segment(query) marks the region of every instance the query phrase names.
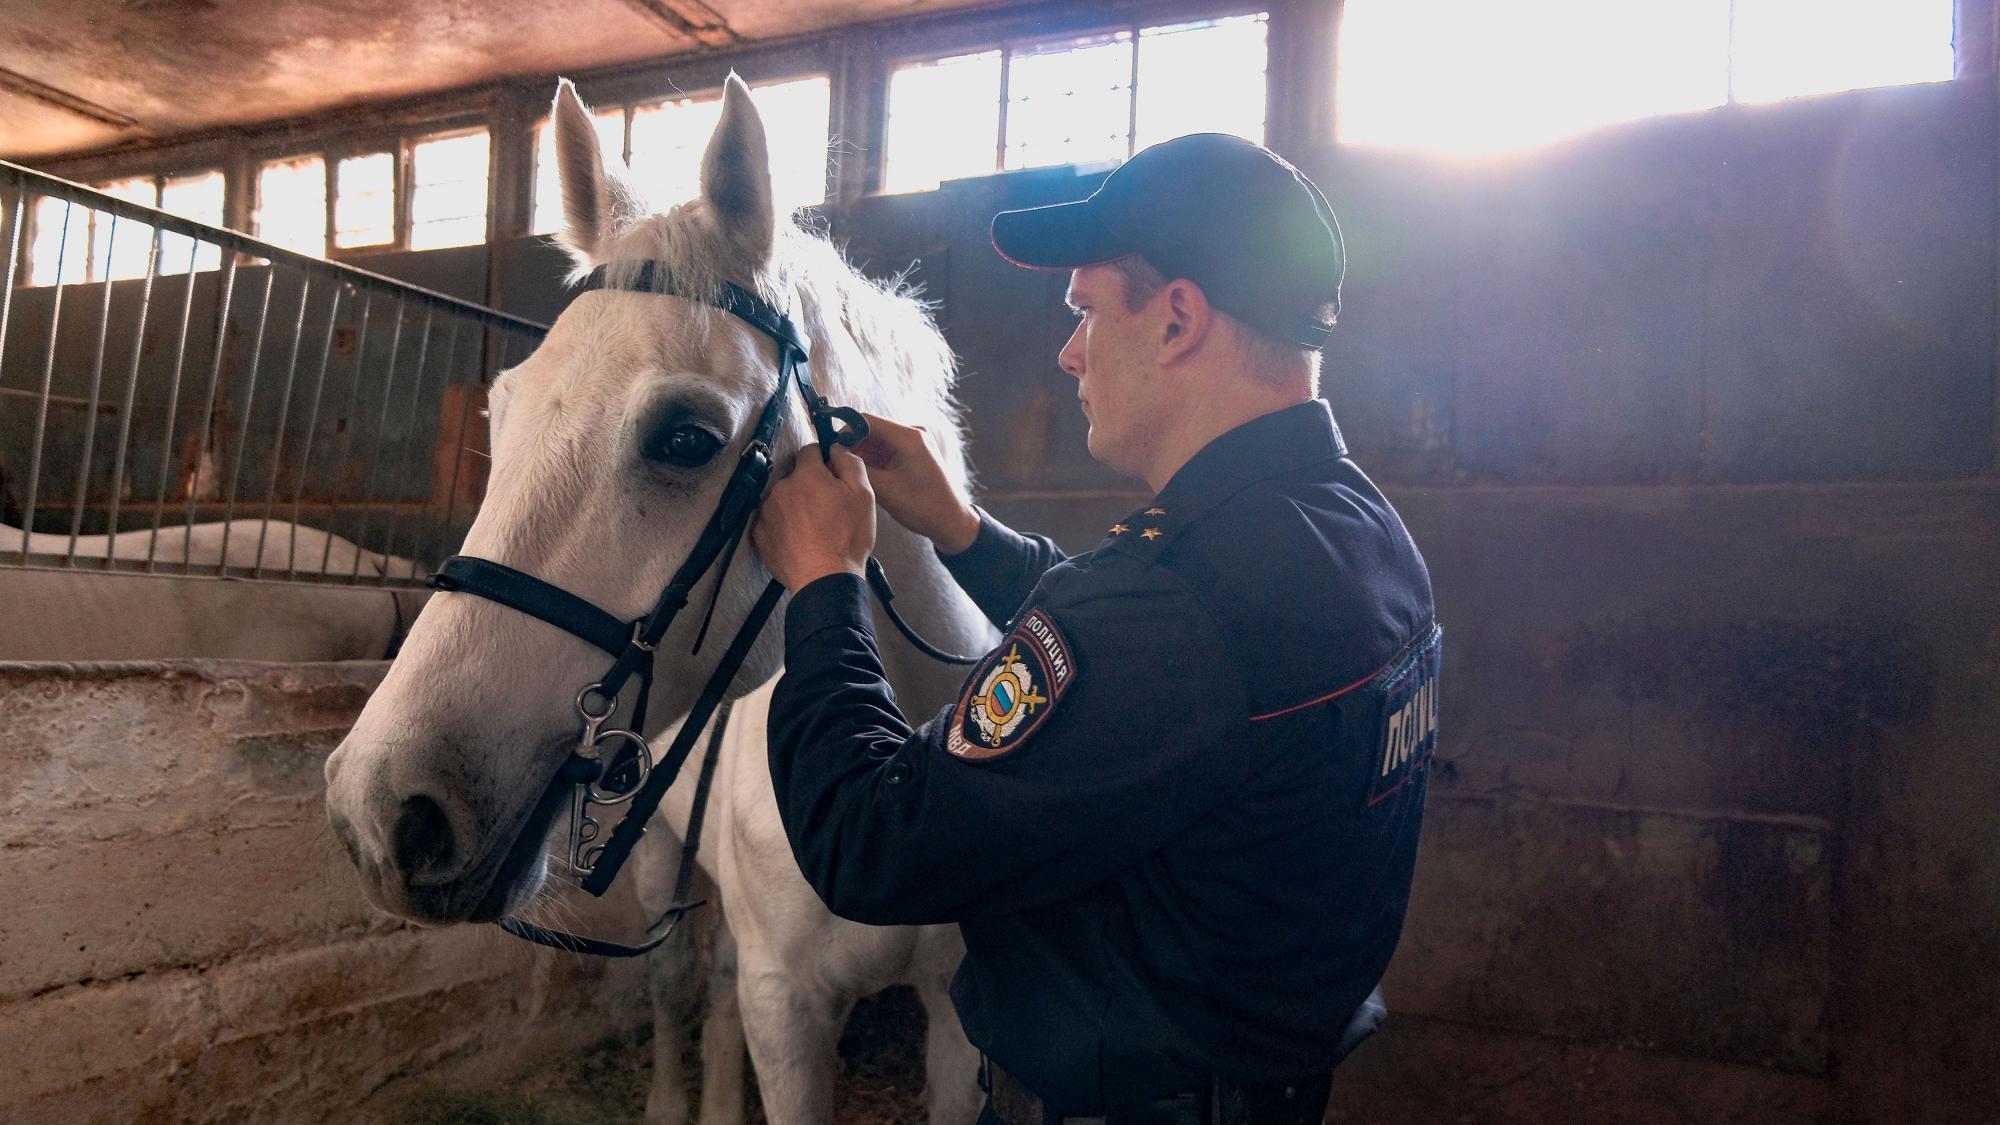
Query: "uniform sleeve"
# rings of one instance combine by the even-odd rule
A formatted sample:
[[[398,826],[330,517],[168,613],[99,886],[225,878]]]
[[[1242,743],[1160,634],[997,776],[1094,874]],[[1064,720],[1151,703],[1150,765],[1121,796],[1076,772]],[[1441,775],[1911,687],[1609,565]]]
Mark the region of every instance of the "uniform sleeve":
[[[787,668],[771,704],[769,753],[780,815],[804,875],[834,913],[873,925],[933,923],[1019,910],[1067,898],[1137,863],[1237,791],[1248,770],[1238,750],[1248,723],[1243,688],[1211,619],[1177,581],[1153,568],[1126,566],[1118,576],[1064,568],[1063,580],[1046,584],[1019,626],[969,676],[957,703],[913,730],[897,708],[869,631],[862,585],[850,576],[827,577],[800,592],[787,616]]]
[[[997,628],[1005,628],[1045,573],[1068,557],[1046,536],[1020,534],[980,510],[980,530],[972,545],[960,554],[939,557],[953,577]]]

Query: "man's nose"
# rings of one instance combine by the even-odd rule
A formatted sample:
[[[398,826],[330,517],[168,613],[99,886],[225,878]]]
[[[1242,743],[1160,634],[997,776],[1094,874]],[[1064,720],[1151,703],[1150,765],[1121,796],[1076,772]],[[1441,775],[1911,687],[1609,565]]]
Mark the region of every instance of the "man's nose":
[[[1080,323],[1060,352],[1058,358],[1059,367],[1074,378],[1082,379],[1083,374],[1083,349],[1081,345],[1082,326]]]

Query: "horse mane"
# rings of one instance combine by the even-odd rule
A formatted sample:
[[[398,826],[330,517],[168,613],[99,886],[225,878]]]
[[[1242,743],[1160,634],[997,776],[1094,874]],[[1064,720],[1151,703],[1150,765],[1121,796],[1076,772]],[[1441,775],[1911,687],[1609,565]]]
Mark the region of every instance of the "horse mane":
[[[713,300],[726,280],[743,284],[794,318],[812,349],[807,368],[816,388],[830,400],[926,429],[937,438],[944,469],[953,481],[969,491],[970,481],[960,410],[952,395],[957,372],[955,356],[934,322],[930,309],[902,274],[880,283],[856,271],[828,238],[789,219],[778,221],[769,259],[754,266],[720,230],[705,200],[697,199],[634,223],[612,239],[605,270],[612,285],[628,284],[646,261],[662,262],[685,292]],[[692,323],[706,333],[730,315],[705,306]],[[794,404],[795,424],[787,427],[788,448],[805,432],[803,411]],[[572,281],[589,270],[582,264]]]

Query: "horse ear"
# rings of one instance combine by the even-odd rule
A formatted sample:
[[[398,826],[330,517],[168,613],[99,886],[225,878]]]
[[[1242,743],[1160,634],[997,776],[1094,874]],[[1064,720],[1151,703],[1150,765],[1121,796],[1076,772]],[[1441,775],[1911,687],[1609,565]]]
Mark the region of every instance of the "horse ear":
[[[564,212],[564,226],[558,237],[583,268],[602,263],[611,236],[622,226],[646,215],[646,208],[633,191],[606,165],[594,119],[569,80],[560,79],[551,112],[554,128],[556,161]]]
[[[720,121],[705,153],[701,176],[702,192],[729,239],[750,253],[759,264],[768,258],[773,246],[775,222],[768,149],[765,131],[746,84],[732,72],[726,80]]]

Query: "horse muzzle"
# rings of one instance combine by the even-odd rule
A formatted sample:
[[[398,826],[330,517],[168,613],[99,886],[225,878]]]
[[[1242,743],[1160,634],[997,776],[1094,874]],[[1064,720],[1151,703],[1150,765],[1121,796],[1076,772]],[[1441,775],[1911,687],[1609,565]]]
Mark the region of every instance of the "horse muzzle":
[[[328,813],[332,830],[360,876],[365,895],[374,906],[399,917],[428,924],[494,921],[529,901],[544,881],[546,840],[556,816],[565,808],[572,786],[560,776],[552,780],[529,808],[514,816],[486,823],[462,802],[434,791],[384,793],[380,782],[365,789],[357,777],[350,786],[329,761]]]

